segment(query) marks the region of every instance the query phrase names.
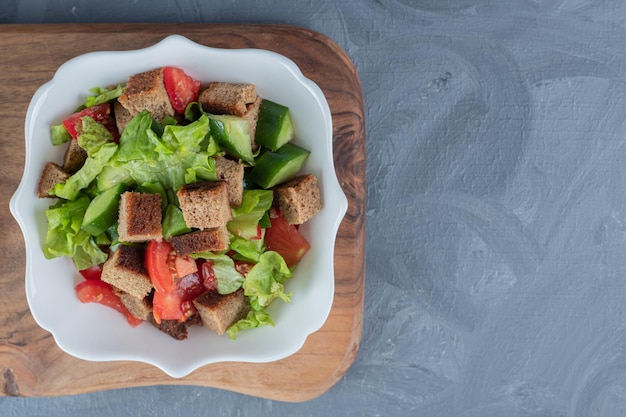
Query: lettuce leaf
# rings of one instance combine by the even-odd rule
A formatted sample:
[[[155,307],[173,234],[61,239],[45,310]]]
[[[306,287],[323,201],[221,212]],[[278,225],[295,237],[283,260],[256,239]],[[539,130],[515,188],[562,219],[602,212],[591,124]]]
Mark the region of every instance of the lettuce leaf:
[[[124,86],[120,84],[115,87],[111,89],[103,87],[95,87],[90,89],[90,92],[94,95],[86,97],[86,106],[89,107],[96,105],[105,103],[115,99],[122,95],[124,90]]]
[[[284,292],[284,282],[293,275],[282,258],[277,252],[269,251],[261,255],[257,264],[248,273],[242,286],[244,290],[244,294],[248,297],[251,309],[245,318],[236,322],[227,329],[227,333],[231,339],[235,339],[238,333],[242,330],[269,325],[273,326],[274,323],[270,316],[264,309],[277,298],[289,303],[291,295]]]
[[[82,221],[86,210],[90,203],[90,199],[84,195],[73,201],[60,201],[45,212],[48,220],[48,229],[43,249],[44,256],[48,259],[64,256],[72,258],[77,269],[81,270],[103,262],[107,259],[107,254],[101,250],[90,235],[81,229]]]
[[[262,310],[273,302],[274,298],[279,298],[286,302],[290,302],[290,294],[284,293],[284,282],[293,275],[284,260],[277,252],[271,251],[267,251],[260,256],[258,262],[249,272],[243,284],[244,294],[249,297],[251,306],[253,310]]]
[[[210,252],[203,252],[189,255],[194,258],[200,258],[210,260],[213,264],[212,268],[217,281],[217,292],[224,295],[232,293],[240,289],[244,280],[244,276],[235,269],[234,261],[228,256],[224,254],[217,254]]]
[[[233,218],[227,223],[227,227],[230,233],[248,239],[258,235],[258,231],[257,226],[267,211],[271,208],[273,199],[273,192],[270,190],[244,190],[243,194],[242,203],[240,207],[232,209]]]
[[[94,181],[105,165],[112,157],[118,149],[118,145],[114,143],[110,142],[103,145],[95,152],[87,158],[82,168],[77,172],[68,178],[65,183],[56,184],[53,191],[55,196],[68,200],[72,200],[76,199],[80,191],[88,187]]]
[[[216,179],[215,165],[211,158],[219,149],[210,141],[208,118],[202,117],[196,121],[185,126],[175,125],[166,125],[161,136],[153,130],[154,121],[148,111],[143,111],[133,118],[124,130],[120,138],[120,150],[111,163],[119,169],[125,169],[137,184],[158,181],[167,189],[177,190],[191,179]]]
[[[264,311],[250,310],[245,318],[241,319],[233,324],[227,328],[226,333],[231,339],[235,339],[240,331],[264,326],[274,326],[274,323],[269,314]]]

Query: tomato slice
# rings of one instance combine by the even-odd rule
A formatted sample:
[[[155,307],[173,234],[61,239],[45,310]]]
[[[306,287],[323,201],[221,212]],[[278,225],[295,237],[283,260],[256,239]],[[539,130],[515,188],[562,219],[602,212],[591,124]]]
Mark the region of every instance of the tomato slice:
[[[101,280],[101,279],[103,264],[98,264],[86,269],[82,270],[79,271],[82,276],[87,280]]]
[[[310,244],[295,225],[290,225],[285,219],[279,210],[272,209],[270,212],[270,219],[271,227],[266,229],[265,238],[265,243],[268,250],[278,252],[284,259],[288,267],[290,268],[298,264],[303,256],[311,248]]]
[[[164,85],[173,108],[179,113],[183,113],[189,103],[197,101],[201,87],[200,81],[193,78],[188,75],[180,68],[167,66],[164,69],[163,75],[164,79]]]
[[[104,104],[95,105],[76,112],[63,121],[64,126],[73,139],[77,139],[82,126],[82,117],[88,116],[92,118],[97,122],[105,126],[113,136],[115,141],[119,140],[119,134],[115,120],[111,114],[111,107],[109,103],[102,103]]]
[[[164,320],[171,320],[186,321],[195,311],[192,300],[201,294],[204,290],[196,261],[189,256],[178,256],[171,245],[166,241],[159,242],[152,240],[147,245],[145,255],[145,267],[155,289],[153,300],[153,314],[157,324]]]
[[[169,243],[165,241],[158,242],[152,239],[147,245],[145,253],[145,265],[149,276],[157,292],[168,292],[174,284],[174,280],[168,264],[168,258],[170,253],[173,249]]]
[[[173,320],[184,321],[184,315],[181,307],[182,303],[182,300],[177,289],[173,288],[169,291],[155,291],[153,299],[153,315],[157,323],[159,323],[163,320]]]
[[[79,300],[83,303],[93,302],[101,304],[114,309],[123,314],[126,318],[128,322],[133,328],[144,322],[142,320],[134,317],[114,292],[111,285],[103,281],[90,279],[79,283],[75,288]]]

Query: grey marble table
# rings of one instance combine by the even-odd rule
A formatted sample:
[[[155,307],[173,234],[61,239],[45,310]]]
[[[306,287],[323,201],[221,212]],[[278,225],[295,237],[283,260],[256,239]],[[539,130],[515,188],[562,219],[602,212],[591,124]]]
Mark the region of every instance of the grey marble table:
[[[363,337],[357,358],[343,378],[323,396],[309,402],[294,404],[260,399],[215,389],[174,386],[136,388],[57,398],[0,398],[0,416],[201,416],[431,416],[480,417],[503,416],[625,416],[626,410],[626,3],[614,0],[360,0],[303,2],[279,1],[197,1],[111,0],[104,2],[57,0],[4,0],[0,6],[0,23],[201,22],[285,23],[307,27],[334,39],[354,61],[363,85],[367,122],[367,270]]]

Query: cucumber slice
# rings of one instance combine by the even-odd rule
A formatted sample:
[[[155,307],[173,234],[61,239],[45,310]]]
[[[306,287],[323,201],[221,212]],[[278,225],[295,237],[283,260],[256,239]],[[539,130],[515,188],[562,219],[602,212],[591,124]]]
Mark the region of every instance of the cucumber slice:
[[[102,170],[98,176],[96,181],[97,185],[97,190],[100,192],[107,190],[119,184],[125,184],[132,185],[134,181],[133,180],[128,170],[122,166],[106,165]]]
[[[289,108],[280,104],[271,101],[264,98],[260,106],[255,135],[255,142],[273,151],[275,151],[291,140],[294,136],[294,129],[292,117]]]
[[[310,155],[310,151],[291,143],[287,143],[274,152],[268,151],[262,154],[257,160],[254,167],[250,173],[250,179],[263,188],[268,189],[289,179],[298,173]]]
[[[247,162],[253,162],[254,158],[252,150],[252,142],[250,134],[250,122],[240,117],[232,115],[211,115],[209,118],[209,125],[211,134],[220,147],[226,152],[234,157],[239,158]]]
[[[120,196],[127,188],[125,184],[120,183],[98,195],[92,200],[85,213],[81,229],[93,236],[97,236],[103,233],[118,220],[118,209]]]

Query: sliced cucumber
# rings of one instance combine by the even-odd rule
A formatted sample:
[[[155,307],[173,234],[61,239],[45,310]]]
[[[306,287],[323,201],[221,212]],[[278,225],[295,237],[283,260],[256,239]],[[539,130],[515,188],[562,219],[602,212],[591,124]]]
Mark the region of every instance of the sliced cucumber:
[[[85,213],[81,229],[93,236],[97,236],[103,233],[118,220],[118,209],[120,196],[127,188],[125,184],[120,183],[98,195],[92,200]]]
[[[250,179],[263,188],[268,189],[289,179],[298,173],[310,155],[310,151],[291,143],[287,143],[274,152],[268,151],[262,154],[257,160],[254,167],[250,173]]]
[[[224,151],[233,156],[241,159],[247,162],[253,162],[254,158],[252,150],[252,142],[250,134],[250,122],[240,117],[232,115],[211,115],[209,118],[209,123],[211,135]]]
[[[106,165],[102,170],[98,176],[96,181],[97,185],[97,190],[102,192],[122,183],[130,186],[134,182],[128,170],[122,166]]]
[[[294,129],[292,117],[289,108],[280,104],[271,101],[264,98],[260,105],[255,137],[255,142],[273,151],[275,151],[291,140],[294,136]]]

